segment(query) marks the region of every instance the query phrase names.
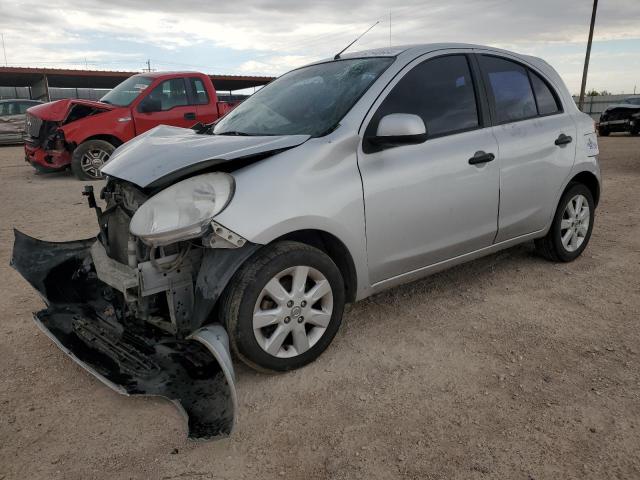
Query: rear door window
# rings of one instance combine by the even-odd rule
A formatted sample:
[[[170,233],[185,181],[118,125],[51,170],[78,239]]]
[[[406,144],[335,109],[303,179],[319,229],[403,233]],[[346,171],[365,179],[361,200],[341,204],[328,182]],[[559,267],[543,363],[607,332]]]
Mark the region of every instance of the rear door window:
[[[369,125],[366,135],[374,135],[379,121],[383,116],[394,113],[416,114],[422,118],[426,127],[428,137],[440,136],[473,129],[479,127],[478,111],[472,77],[466,56],[462,55],[449,55],[428,60],[413,68],[397,83],[381,105]]]
[[[496,121],[500,124],[522,120],[538,116],[533,92],[526,69],[522,66],[514,62],[501,58],[490,56],[480,55],[479,59],[486,78],[493,100],[496,116]]]

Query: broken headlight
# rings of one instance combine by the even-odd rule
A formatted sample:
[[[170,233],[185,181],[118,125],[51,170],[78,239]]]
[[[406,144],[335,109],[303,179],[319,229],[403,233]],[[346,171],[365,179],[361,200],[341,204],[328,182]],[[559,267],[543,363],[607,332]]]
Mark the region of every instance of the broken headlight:
[[[130,230],[131,234],[138,237],[147,244],[154,246],[161,246],[202,236],[206,231],[212,218],[226,207],[233,195],[235,183],[232,176],[225,173],[217,172],[195,176],[179,182],[160,192],[141,205],[134,215],[130,223]]]

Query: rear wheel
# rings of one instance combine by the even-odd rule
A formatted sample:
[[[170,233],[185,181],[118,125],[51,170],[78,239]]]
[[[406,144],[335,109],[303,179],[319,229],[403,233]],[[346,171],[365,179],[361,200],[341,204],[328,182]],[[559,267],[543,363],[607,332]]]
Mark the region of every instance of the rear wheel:
[[[110,143],[103,140],[89,140],[79,145],[73,152],[71,167],[72,171],[77,178],[83,180],[94,180],[101,179],[102,175],[100,169],[109,158],[116,148]]]
[[[316,248],[298,242],[282,241],[265,247],[257,253],[236,273],[221,300],[220,313],[226,325],[234,352],[248,365],[259,370],[282,371],[298,368],[316,359],[331,343],[341,323],[345,300],[343,279],[337,266],[326,254]]]
[[[569,262],[577,258],[585,249],[592,233],[595,207],[592,195],[589,189],[584,184],[574,184],[569,186],[560,201],[551,227],[547,235],[543,238],[535,241],[536,248],[541,255],[552,261]]]

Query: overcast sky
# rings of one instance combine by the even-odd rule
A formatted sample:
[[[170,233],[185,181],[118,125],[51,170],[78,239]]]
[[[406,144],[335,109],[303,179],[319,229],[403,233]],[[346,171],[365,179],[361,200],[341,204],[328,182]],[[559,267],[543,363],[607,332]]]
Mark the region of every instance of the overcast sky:
[[[449,41],[486,44],[543,57],[559,71],[573,93],[579,90],[592,2],[588,0],[427,0],[417,1],[297,0],[240,0],[229,2],[158,0],[152,1],[130,0],[18,1],[0,0],[0,30],[4,35],[8,65],[140,70],[149,58],[153,69],[168,70],[188,69],[221,74],[277,75],[302,64],[333,55],[376,21],[381,22],[355,46],[353,50],[399,44]],[[640,91],[640,0],[600,0],[589,78],[588,87],[615,93]]]

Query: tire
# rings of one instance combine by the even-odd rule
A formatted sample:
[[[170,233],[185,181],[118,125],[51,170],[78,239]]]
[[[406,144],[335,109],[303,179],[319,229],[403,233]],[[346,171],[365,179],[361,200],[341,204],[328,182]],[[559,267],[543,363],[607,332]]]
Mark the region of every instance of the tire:
[[[549,260],[557,262],[571,262],[581,255],[589,242],[593,227],[595,208],[593,197],[590,190],[584,185],[579,183],[574,183],[569,185],[562,197],[557,208],[551,228],[545,237],[535,240],[536,249],[541,255]],[[569,211],[569,203],[572,202],[572,210],[576,210],[576,201],[578,197],[582,197],[582,204],[577,215],[589,220],[587,226]],[[584,201],[589,211],[584,214]],[[562,237],[568,237],[570,241],[564,242]],[[569,234],[572,229],[573,235]]]
[[[71,169],[75,176],[81,180],[98,180],[102,178],[99,168],[106,162],[116,147],[107,141],[97,139],[86,141],[77,146],[72,155]]]
[[[315,360],[329,345],[335,336],[341,323],[345,302],[344,282],[339,269],[329,256],[317,248],[293,241],[282,241],[264,247],[251,257],[235,274],[226,289],[221,299],[219,314],[227,329],[233,351],[246,364],[259,371],[285,371],[301,367]],[[266,292],[267,283],[273,286],[276,281],[284,290],[268,288],[283,294],[279,303]],[[294,295],[294,275],[307,279],[302,290],[305,295]],[[254,313],[258,322],[273,317],[269,325],[254,329]],[[327,291],[325,280],[331,289],[314,303],[310,293]],[[262,313],[279,311],[277,315]],[[302,332],[307,339],[305,344]],[[323,326],[314,323],[319,321]]]
[[[610,131],[608,128],[604,127],[599,127],[598,130],[598,135],[604,137],[606,137],[610,135]]]

